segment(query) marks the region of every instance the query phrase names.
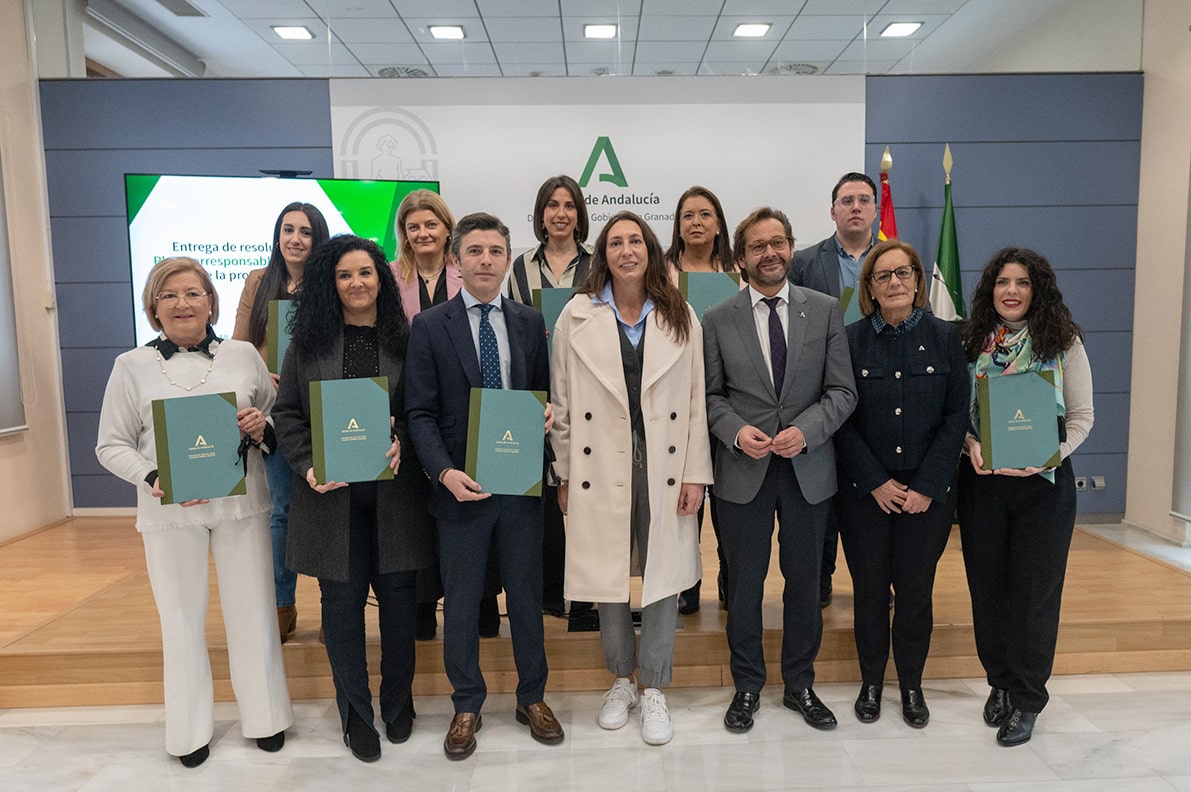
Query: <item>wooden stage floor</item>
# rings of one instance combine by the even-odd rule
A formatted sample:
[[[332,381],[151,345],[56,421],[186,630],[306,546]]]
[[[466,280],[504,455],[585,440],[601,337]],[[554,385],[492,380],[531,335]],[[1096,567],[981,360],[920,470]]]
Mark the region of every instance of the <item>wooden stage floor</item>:
[[[0,708],[46,706],[158,703],[162,700],[160,626],[147,578],[141,540],[128,517],[75,518],[0,545]],[[1077,529],[1070,556],[1055,672],[1066,674],[1191,670],[1191,575]],[[973,643],[970,607],[956,530],[939,566],[935,595],[935,627],[926,676],[932,678],[983,676]],[[676,642],[674,684],[678,686],[730,686],[724,614],[716,603],[714,538],[710,529],[704,531],[703,556],[707,579],[700,613],[682,618]],[[284,647],[290,689],[296,698],[322,698],[334,696],[325,651],[317,641],[319,594],[316,581],[301,577],[298,590],[298,632]],[[545,616],[551,690],[601,690],[609,684],[597,633],[568,633],[566,620]],[[816,669],[821,681],[858,680],[852,632],[851,585],[841,551],[833,604],[824,611],[824,638]],[[481,663],[491,692],[511,692],[516,684],[507,620],[503,620],[500,638],[481,641]],[[218,699],[231,700],[217,586],[212,566],[208,637]],[[450,693],[441,662],[441,640],[418,643],[416,694]],[[776,682],[780,634],[780,582],[775,555],[767,587],[765,649]],[[378,668],[378,646],[370,648],[370,667]],[[375,612],[370,608],[370,634],[376,636]]]

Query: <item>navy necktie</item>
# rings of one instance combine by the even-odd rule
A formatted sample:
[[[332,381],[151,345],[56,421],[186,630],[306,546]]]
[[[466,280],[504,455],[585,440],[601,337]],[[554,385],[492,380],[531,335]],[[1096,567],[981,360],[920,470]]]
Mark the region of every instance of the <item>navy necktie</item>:
[[[769,327],[771,362],[775,393],[780,396],[785,376],[787,357],[787,346],[785,334],[777,310],[780,297],[761,298],[769,308]]]
[[[479,345],[481,370],[484,389],[501,389],[502,381],[498,346],[495,332],[490,322],[489,315],[494,306],[490,304],[480,304],[481,318],[479,328]]]

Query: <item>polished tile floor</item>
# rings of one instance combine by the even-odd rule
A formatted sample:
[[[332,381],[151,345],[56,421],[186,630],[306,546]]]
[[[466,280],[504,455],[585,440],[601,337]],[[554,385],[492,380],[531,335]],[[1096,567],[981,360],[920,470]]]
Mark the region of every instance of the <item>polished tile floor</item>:
[[[476,754],[464,762],[448,762],[440,747],[452,708],[448,697],[420,697],[413,738],[401,747],[384,743],[381,761],[366,765],[352,758],[341,742],[332,700],[296,701],[297,720],[281,753],[265,754],[240,736],[235,704],[219,704],[210,760],[191,771],[163,753],[163,710],[156,706],[0,710],[0,790],[14,791],[211,789],[274,790],[374,789],[447,790],[677,790],[848,789],[918,790],[1191,791],[1191,672],[1056,677],[1051,681],[1052,699],[1029,745],[1001,749],[979,715],[986,691],[982,679],[928,680],[925,689],[933,720],[920,732],[903,725],[895,699],[878,723],[861,725],[852,715],[853,684],[827,684],[816,689],[841,720],[832,732],[815,732],[781,705],[780,688],[767,687],[755,729],[746,735],[729,734],[720,723],[731,692],[725,688],[674,689],[668,696],[677,736],[660,749],[642,743],[636,718],[620,731],[604,732],[595,723],[602,696],[597,693],[558,693],[548,697],[568,733],[564,745],[540,746],[513,720],[511,695],[490,696]]]

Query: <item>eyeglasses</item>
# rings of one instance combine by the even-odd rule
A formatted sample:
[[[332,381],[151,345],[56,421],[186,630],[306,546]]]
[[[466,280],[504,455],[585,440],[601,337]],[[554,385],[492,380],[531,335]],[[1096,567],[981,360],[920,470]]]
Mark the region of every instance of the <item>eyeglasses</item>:
[[[790,241],[787,237],[779,236],[766,241],[756,241],[745,246],[748,252],[755,256],[760,256],[764,254],[767,248],[772,247],[774,251],[780,254],[786,252],[790,246]]]
[[[900,281],[905,281],[911,279],[914,275],[915,271],[914,267],[906,265],[892,270],[884,270],[870,274],[869,279],[872,282],[882,286],[888,284],[895,274]]]
[[[844,207],[850,207],[855,203],[859,203],[860,206],[865,207],[869,206],[875,203],[874,197],[867,194],[861,194],[859,195],[849,195],[841,196],[836,199],[835,204]]]
[[[156,300],[163,305],[170,306],[177,304],[180,298],[184,298],[187,303],[195,303],[207,297],[209,292],[194,290],[189,290],[180,295],[174,292],[163,292],[156,295]]]

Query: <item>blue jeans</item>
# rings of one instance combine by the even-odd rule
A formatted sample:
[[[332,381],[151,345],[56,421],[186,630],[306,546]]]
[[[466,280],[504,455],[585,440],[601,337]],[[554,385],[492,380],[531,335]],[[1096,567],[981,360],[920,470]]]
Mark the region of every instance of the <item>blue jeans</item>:
[[[270,517],[274,582],[277,607],[294,606],[295,600],[297,574],[286,567],[286,549],[288,530],[288,519],[293,479],[293,472],[283,455],[278,451],[264,457],[266,476],[268,486],[273,505]]]

